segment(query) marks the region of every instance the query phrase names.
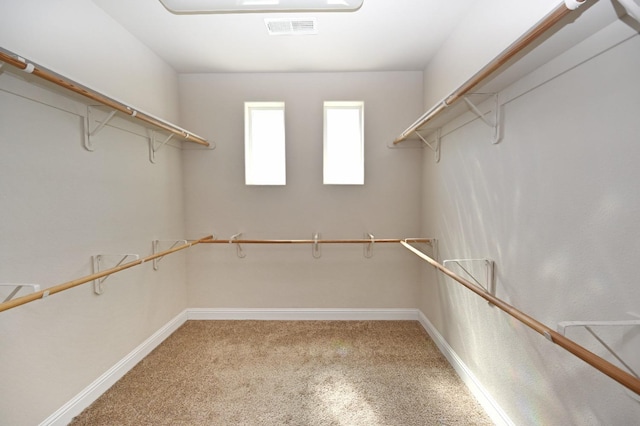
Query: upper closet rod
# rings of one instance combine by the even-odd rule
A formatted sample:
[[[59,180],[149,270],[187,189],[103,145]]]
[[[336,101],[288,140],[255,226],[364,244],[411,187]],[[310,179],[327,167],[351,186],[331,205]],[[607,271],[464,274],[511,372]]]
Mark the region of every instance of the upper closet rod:
[[[243,239],[221,240],[213,239],[202,242],[205,243],[222,243],[226,244],[230,243],[241,244],[311,244],[334,243],[354,243],[358,244],[375,243],[401,243],[402,241],[406,241],[418,243],[431,243],[431,239],[425,238],[393,239],[378,239],[374,238],[372,239],[305,239],[293,240],[271,239]]]
[[[119,266],[96,273],[74,280],[38,291],[0,304],[0,312],[28,303],[32,301],[48,297],[49,295],[64,291],[69,289],[101,278],[112,274],[141,264],[190,247],[197,244],[205,242],[214,237],[210,235],[200,239],[160,252],[154,254],[145,258],[126,263]]]
[[[572,11],[576,9],[587,1],[585,0],[566,0],[516,41],[452,93],[430,109],[399,136],[394,140],[393,145],[397,144],[407,139],[415,132],[425,125],[439,114],[443,110],[468,94],[472,89],[497,70],[514,56],[523,50],[539,37]]]
[[[180,137],[185,141],[192,142],[206,146],[210,145],[207,140],[184,129],[156,117],[133,108],[73,81],[22,58],[14,53],[0,47],[0,60],[26,72],[37,76],[52,83],[121,112],[127,115],[162,129]]]
[[[640,395],[640,380],[632,375],[591,352],[563,335],[548,327],[538,321],[498,298],[493,296],[471,282],[459,276],[431,258],[405,241],[401,242],[401,244],[418,256],[426,261],[434,267],[488,301],[535,331],[541,334],[550,341],[561,347],[639,395]]]

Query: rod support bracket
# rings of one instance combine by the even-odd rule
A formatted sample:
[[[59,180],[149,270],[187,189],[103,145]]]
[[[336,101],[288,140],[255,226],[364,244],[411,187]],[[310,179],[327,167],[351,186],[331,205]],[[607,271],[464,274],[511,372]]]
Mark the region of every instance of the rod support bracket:
[[[441,142],[441,128],[437,128],[435,134],[435,139],[433,143],[428,142],[426,138],[421,135],[418,130],[414,132],[425,145],[434,152],[434,158],[436,163],[440,162]]]
[[[120,258],[120,260],[113,266],[110,268],[114,268],[119,266],[131,257],[137,260],[140,258],[138,254],[101,254],[92,256],[93,275],[101,271],[105,258]],[[110,275],[107,275],[103,277],[93,281],[94,287],[94,293],[98,295],[103,294],[104,290],[102,285],[104,282]]]
[[[170,250],[180,244],[186,245],[190,243],[186,240],[182,239],[183,240],[156,240],[152,241],[152,254],[160,253],[159,246],[163,243],[174,243],[166,250]],[[153,259],[153,269],[157,271],[159,268],[159,262],[165,257],[163,256]]]
[[[237,257],[242,259],[246,257],[246,253],[244,252],[242,247],[241,244],[236,241],[237,240],[242,236],[242,232],[235,234],[231,236],[229,240],[229,244],[236,244],[236,249]]]
[[[115,115],[117,111],[116,110],[112,110],[101,120],[96,117],[97,106],[87,105],[87,111],[84,122],[85,127],[84,132],[84,148],[89,151],[93,152],[95,148],[93,144],[92,138],[98,134],[111,120]],[[97,122],[97,125],[92,129],[92,122]]]
[[[636,378],[640,378],[637,372],[608,344],[604,340],[592,327],[640,327],[640,319],[631,319],[629,320],[612,320],[590,321],[563,321],[558,323],[558,332],[564,336],[567,332],[567,328],[574,327],[582,327],[591,334],[598,343],[605,349]]]
[[[488,294],[495,297],[496,293],[495,288],[495,263],[492,259],[482,258],[480,259],[451,259],[443,260],[442,264],[446,267],[450,263],[457,265],[476,285]],[[470,271],[471,268],[463,266],[463,263],[478,264],[485,268],[484,273],[484,283],[479,280],[472,271]],[[494,305],[489,302],[490,307]]]
[[[365,243],[363,247],[364,253],[364,257],[369,259],[373,257],[373,248],[375,241],[375,236],[370,233],[365,233],[364,236],[365,239],[369,238],[370,242],[369,243]]]
[[[320,238],[320,234],[316,232],[313,236],[312,254],[313,258],[317,259],[321,259],[321,254],[320,245],[318,241]]]
[[[492,129],[491,142],[492,144],[496,144],[500,142],[502,130],[502,126],[501,107],[499,101],[498,93],[491,93],[494,100],[494,104],[491,113],[482,113],[476,105],[470,100],[468,96],[464,96],[462,98],[469,107],[486,125]],[[492,114],[492,118],[490,119],[486,117],[490,114]],[[470,95],[475,94],[470,92]],[[482,93],[475,93],[476,94],[484,94]]]
[[[2,303],[6,302],[14,298],[21,289],[25,287],[30,287],[32,293],[40,291],[40,284],[24,283],[0,283],[0,287],[15,287],[5,298]]]
[[[150,130],[149,143],[149,159],[151,163],[156,164],[156,153],[161,149],[173,138],[174,134],[170,133],[165,139],[158,142],[156,139],[157,132],[153,130]]]

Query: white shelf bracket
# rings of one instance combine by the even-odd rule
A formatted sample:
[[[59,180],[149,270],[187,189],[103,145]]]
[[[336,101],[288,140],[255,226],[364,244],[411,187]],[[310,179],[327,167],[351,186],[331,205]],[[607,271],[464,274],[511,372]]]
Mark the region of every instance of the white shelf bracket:
[[[156,138],[156,132],[151,129],[151,134],[149,138],[149,154],[150,162],[154,164],[156,163],[156,153],[162,148],[173,138],[174,134],[170,134],[161,142],[157,143]]]
[[[236,245],[236,250],[238,258],[244,258],[246,257],[246,253],[244,252],[242,247],[240,243],[234,242],[237,240],[242,236],[242,232],[234,234],[230,237],[229,242],[231,244],[235,243]]]
[[[502,119],[500,111],[501,107],[499,103],[499,98],[497,93],[493,93],[494,103],[494,107],[492,108],[492,112],[493,118],[488,120],[487,116],[490,113],[483,114],[469,98],[467,95],[462,98],[472,111],[488,126],[493,130],[491,138],[491,143],[496,144],[500,141],[501,137],[502,128]]]
[[[373,249],[375,237],[370,233],[365,233],[364,236],[365,239],[368,238],[371,240],[369,243],[365,243],[363,248],[364,250],[364,257],[369,259],[373,257]]]
[[[95,116],[95,110],[96,108],[89,105],[87,108],[87,113],[85,117],[84,145],[85,149],[93,152],[95,148],[92,141],[92,137],[98,134],[111,120],[115,115],[117,111],[115,110],[110,111],[108,115],[100,121]],[[92,130],[91,126],[94,121],[98,123]]]
[[[472,280],[474,284],[490,295],[495,296],[495,275],[494,277],[495,263],[493,260],[483,258],[481,259],[453,259],[443,260],[442,265],[446,267],[449,264],[455,264]],[[467,265],[466,267],[462,264],[481,264],[484,268],[484,283],[475,276],[469,269],[472,269]]]
[[[634,320],[625,320],[603,321],[564,321],[558,323],[558,332],[564,336],[568,328],[573,327],[584,327],[606,350],[612,356],[631,374],[637,378],[640,378],[637,372],[609,345],[600,337],[592,327],[618,327],[627,326],[640,327],[640,319]],[[633,399],[638,402],[640,402],[640,395],[634,393],[625,388],[626,393]]]
[[[5,298],[2,303],[6,302],[14,298],[19,291],[24,287],[28,287],[31,288],[31,293],[39,292],[40,288],[40,284],[22,283],[0,283],[0,287],[15,287]]]
[[[318,242],[319,238],[320,240],[320,234],[316,232],[313,236],[313,238],[314,242],[312,246],[312,254],[313,258],[317,259],[321,259],[321,254],[320,245]]]
[[[425,243],[431,246],[432,258],[437,261],[438,261],[439,256],[438,247],[438,240],[434,238],[431,238],[429,242]],[[416,240],[418,238],[408,237],[410,238],[405,238],[402,242],[406,243],[410,243],[412,240]]]
[[[166,250],[170,250],[180,244],[187,245],[188,241],[183,239],[184,240],[154,240],[152,243],[152,254],[154,255],[160,252],[159,248],[161,244],[166,243],[174,243]],[[157,271],[159,268],[159,262],[165,257],[163,256],[153,259],[153,269]]]
[[[110,266],[110,268],[114,268],[119,266],[123,263],[129,258],[134,258],[134,260],[139,260],[139,254],[102,254],[98,255],[92,256],[93,273],[98,273],[103,269],[105,258],[121,258],[115,265]],[[93,281],[94,287],[94,293],[100,295],[104,292],[102,284],[111,275],[108,275]]]
[[[440,162],[441,142],[441,128],[436,129],[436,138],[433,144],[427,141],[417,130],[414,132],[427,147],[431,149],[434,153],[434,158],[436,163]]]

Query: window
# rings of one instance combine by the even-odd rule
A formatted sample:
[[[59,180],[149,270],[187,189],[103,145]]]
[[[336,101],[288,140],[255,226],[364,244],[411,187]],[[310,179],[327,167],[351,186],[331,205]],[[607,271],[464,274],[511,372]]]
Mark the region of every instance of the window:
[[[284,102],[245,102],[245,185],[286,185],[285,139],[285,127]]]
[[[323,177],[323,184],[341,184],[364,185],[364,102],[332,102],[326,101],[324,105],[324,143],[323,162],[324,166]]]

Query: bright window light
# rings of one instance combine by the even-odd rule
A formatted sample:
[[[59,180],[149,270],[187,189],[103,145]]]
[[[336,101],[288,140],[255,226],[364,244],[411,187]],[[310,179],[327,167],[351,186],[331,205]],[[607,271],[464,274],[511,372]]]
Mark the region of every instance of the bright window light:
[[[323,163],[324,167],[323,178],[323,184],[354,185],[364,185],[364,102],[359,101],[349,102],[332,102],[326,101],[324,105],[324,156]]]
[[[245,185],[286,185],[285,139],[285,127],[284,102],[245,102]]]

